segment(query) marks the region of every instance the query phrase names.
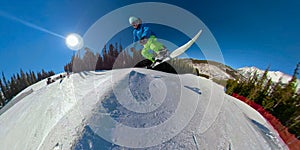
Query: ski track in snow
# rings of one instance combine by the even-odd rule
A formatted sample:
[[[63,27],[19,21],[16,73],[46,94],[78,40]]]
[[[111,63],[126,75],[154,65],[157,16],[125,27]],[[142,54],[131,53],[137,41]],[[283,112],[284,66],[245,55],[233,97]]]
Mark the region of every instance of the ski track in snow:
[[[104,149],[231,149],[287,149],[286,145],[282,142],[277,133],[260,114],[247,105],[225,94],[223,88],[210,80],[191,75],[177,75],[142,69],[122,69],[103,72],[83,72],[74,74],[60,82],[56,82],[47,86],[44,81],[28,87],[34,91],[23,98],[0,116],[0,141],[1,149]]]

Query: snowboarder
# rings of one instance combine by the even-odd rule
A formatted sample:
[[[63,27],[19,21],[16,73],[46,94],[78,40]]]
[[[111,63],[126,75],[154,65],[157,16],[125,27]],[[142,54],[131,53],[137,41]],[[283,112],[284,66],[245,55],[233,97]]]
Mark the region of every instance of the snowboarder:
[[[162,43],[158,42],[155,34],[147,25],[143,24],[141,19],[133,16],[132,15],[129,19],[129,23],[131,24],[134,29],[133,32],[133,41],[134,43],[139,42],[143,47],[141,53],[143,57],[151,61],[152,61],[152,63],[161,61],[162,60],[169,55],[169,53],[165,46]],[[130,49],[133,50],[134,50],[136,45],[135,43],[134,45],[134,47]]]

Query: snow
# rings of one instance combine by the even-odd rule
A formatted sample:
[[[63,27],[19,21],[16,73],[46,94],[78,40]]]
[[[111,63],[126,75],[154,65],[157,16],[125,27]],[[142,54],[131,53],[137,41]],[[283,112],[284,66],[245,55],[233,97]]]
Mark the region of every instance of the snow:
[[[206,75],[211,76],[209,77],[221,80],[233,79],[233,77],[232,77],[228,74],[227,74],[225,70],[223,70],[219,67],[211,64],[201,63],[199,64],[194,64],[194,67],[197,68],[198,68],[199,72]]]
[[[37,91],[46,86],[47,84],[47,79],[43,79],[43,80],[26,88],[15,96],[16,97],[12,97],[14,98],[7,103],[9,104],[7,104],[1,109],[0,110],[0,115],[10,108],[11,107],[17,103],[22,99],[28,95],[35,91]],[[66,74],[62,73],[61,74],[57,74],[51,77],[52,80],[53,78],[53,80],[57,78],[59,78],[60,75],[64,76]]]
[[[272,80],[274,83],[278,83],[280,79],[281,78],[282,78],[281,81],[282,83],[287,84],[292,78],[292,76],[285,74],[279,71],[268,71],[268,75],[267,73],[268,78]],[[236,70],[241,74],[246,77],[250,77],[251,76],[255,74],[253,73],[257,72],[258,75],[261,76],[264,74],[264,70],[258,69],[260,68],[252,67],[242,67],[244,68],[240,68]],[[297,83],[298,83],[297,87],[297,91],[298,90],[300,89],[300,81],[298,78]]]
[[[246,104],[224,93],[224,88],[207,79],[188,74],[182,75],[176,75],[150,70],[133,68],[135,69],[123,69],[101,72],[84,72],[73,74],[68,78],[64,78],[61,82],[55,82],[47,86],[44,80],[28,88],[34,91],[24,97],[0,115],[0,141],[1,149],[75,149],[129,149],[136,148],[159,149],[275,149],[288,149],[276,132],[262,116]]]

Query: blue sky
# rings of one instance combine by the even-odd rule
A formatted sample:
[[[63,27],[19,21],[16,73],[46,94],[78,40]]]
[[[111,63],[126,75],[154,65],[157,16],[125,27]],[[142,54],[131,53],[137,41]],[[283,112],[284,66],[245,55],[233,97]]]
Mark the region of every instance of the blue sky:
[[[247,66],[255,66],[264,70],[269,65],[271,65],[271,70],[278,70],[291,75],[296,65],[300,60],[300,9],[300,1],[296,0],[279,1],[259,0],[247,0],[239,1],[235,0],[221,1],[215,1],[205,0],[199,1],[187,0],[183,1],[179,0],[164,0],[159,2],[173,4],[189,11],[198,17],[210,29],[217,41],[222,52],[226,64],[235,68]],[[0,0],[0,71],[2,71],[8,76],[18,72],[21,68],[25,71],[40,71],[41,69],[52,70],[58,73],[63,71],[63,66],[70,61],[73,52],[66,47],[64,39],[34,28],[39,27],[60,35],[65,36],[70,33],[75,32],[83,35],[89,28],[92,24],[104,15],[116,9],[126,5],[145,1],[141,1],[133,0],[129,2],[113,0],[78,0],[74,1],[70,0],[62,0],[40,1],[29,0],[25,1],[11,0]],[[174,29],[160,30],[158,26],[154,26],[155,32],[163,38],[168,38],[171,42],[183,43],[187,38],[171,38],[175,36],[169,33]],[[188,56],[205,59],[195,51],[191,50]],[[34,27],[21,23],[14,18],[31,23]],[[128,35],[128,39],[132,39],[132,35]],[[185,25],[189,22],[183,22]],[[179,33],[173,32],[178,35]]]

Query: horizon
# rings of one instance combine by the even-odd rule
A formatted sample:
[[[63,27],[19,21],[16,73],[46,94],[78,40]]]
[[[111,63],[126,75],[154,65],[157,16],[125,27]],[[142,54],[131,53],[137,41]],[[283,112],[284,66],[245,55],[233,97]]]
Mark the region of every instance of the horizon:
[[[279,71],[292,76],[297,64],[300,60],[300,43],[298,36],[300,33],[300,18],[299,1],[293,0],[286,2],[272,2],[272,4],[267,1],[253,1],[233,2],[233,1],[213,3],[206,1],[199,2],[162,0],[163,1],[154,1],[171,4],[186,10],[198,17],[208,28],[216,40],[221,50],[225,64],[235,69],[254,66],[264,71],[270,64],[270,71]],[[9,79],[13,74],[17,74],[21,68],[25,72],[30,71],[39,72],[43,69],[46,71],[53,71],[57,73],[65,72],[63,68],[70,60],[75,51],[69,50],[65,43],[64,38],[71,33],[77,33],[83,36],[87,31],[98,19],[111,12],[117,9],[131,4],[149,1],[141,1],[135,0],[131,2],[93,1],[90,3],[83,1],[70,2],[70,1],[51,2],[21,1],[13,2],[4,0],[0,2],[0,22],[2,26],[0,30],[0,61],[1,65],[0,70]],[[188,37],[176,29],[169,27],[164,27],[153,25],[154,32],[161,38],[179,45],[187,41]],[[193,46],[185,53],[190,58],[205,59],[202,53],[197,46]],[[128,41],[132,41],[132,36],[130,32],[133,28],[129,28],[121,34],[124,46],[128,45]],[[192,27],[194,25],[184,22],[184,25]],[[125,15],[124,20],[128,20]]]

